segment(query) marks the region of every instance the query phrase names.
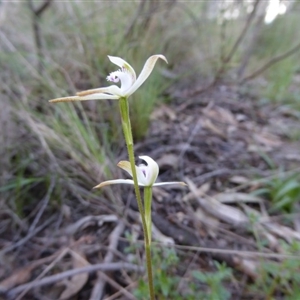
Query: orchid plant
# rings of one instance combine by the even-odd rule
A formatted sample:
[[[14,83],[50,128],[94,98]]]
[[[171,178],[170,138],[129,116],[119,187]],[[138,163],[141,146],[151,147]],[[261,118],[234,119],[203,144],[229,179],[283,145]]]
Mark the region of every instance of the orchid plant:
[[[151,157],[147,156],[139,156],[140,159],[147,163],[145,164],[143,163],[135,167],[139,186],[144,187],[144,210],[146,225],[146,229],[148,233],[150,243],[151,245],[152,218],[151,217],[152,190],[152,186],[180,185],[187,185],[183,182],[155,182],[157,178],[159,173],[159,169],[158,165]],[[105,181],[94,187],[95,188],[100,188],[108,185],[119,184],[127,184],[134,185],[134,181],[130,179],[117,179]],[[118,164],[119,167],[124,170],[132,177],[133,173],[131,167],[130,162],[126,161],[120,161]]]
[[[119,106],[123,131],[128,152],[129,161],[119,161],[118,166],[127,172],[134,179],[118,179],[105,181],[94,187],[99,188],[109,185],[116,184],[130,184],[134,186],[138,206],[141,217],[144,235],[147,267],[150,298],[151,300],[155,299],[152,274],[151,249],[151,229],[152,225],[151,214],[152,190],[152,186],[161,186],[171,184],[175,184],[186,185],[182,182],[166,182],[156,183],[159,171],[158,165],[153,159],[148,156],[139,156],[146,164],[135,165],[131,124],[129,114],[129,108],[128,97],[132,95],[145,81],[151,73],[158,59],[162,59],[167,63],[166,56],[160,55],[154,55],[148,58],[140,74],[137,79],[135,71],[129,63],[119,57],[112,56],[108,56],[110,61],[119,67],[119,69],[109,74],[106,79],[110,82],[116,83],[120,83],[120,87],[114,84],[107,87],[92,89],[79,92],[74,96],[63,97],[50,100],[51,103],[109,99],[119,101]],[[144,205],[142,201],[139,187],[144,187]]]

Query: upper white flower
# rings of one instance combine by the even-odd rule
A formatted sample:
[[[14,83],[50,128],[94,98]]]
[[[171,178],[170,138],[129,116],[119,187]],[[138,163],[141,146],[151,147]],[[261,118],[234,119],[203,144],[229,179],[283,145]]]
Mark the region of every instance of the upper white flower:
[[[138,78],[136,78],[136,74],[132,66],[120,57],[108,56],[111,62],[118,66],[120,69],[111,73],[107,77],[108,81],[116,83],[120,82],[120,87],[116,85],[112,85],[107,87],[92,89],[76,93],[76,96],[72,96],[53,99],[48,102],[62,102],[77,101],[94,100],[111,99],[116,100],[122,98],[127,98],[137,90],[145,81],[151,73],[156,63],[159,58],[163,60],[167,63],[165,56],[161,55],[154,55],[148,58]]]
[[[183,182],[165,182],[155,183],[159,173],[159,169],[158,165],[151,157],[147,156],[139,156],[140,159],[146,162],[146,164],[142,164],[135,166],[137,175],[138,182],[139,186],[147,186],[145,187],[153,186],[157,186],[170,185],[172,184],[187,185]],[[105,181],[94,187],[95,188],[100,188],[104,186],[115,184],[127,184],[134,185],[134,181],[130,179],[118,179],[112,180]],[[118,166],[127,172],[131,177],[133,176],[131,167],[130,162],[126,161],[119,161]]]

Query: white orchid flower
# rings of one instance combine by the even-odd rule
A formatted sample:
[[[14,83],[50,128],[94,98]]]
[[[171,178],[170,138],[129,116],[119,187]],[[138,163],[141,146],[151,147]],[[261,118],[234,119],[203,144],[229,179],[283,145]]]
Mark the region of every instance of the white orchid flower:
[[[120,69],[111,73],[107,77],[107,81],[116,83],[120,82],[122,86],[112,85],[107,87],[92,89],[76,93],[76,96],[72,96],[53,99],[48,102],[65,102],[76,101],[95,100],[99,100],[110,99],[117,100],[121,98],[127,98],[135,92],[145,81],[151,73],[156,63],[159,58],[163,60],[167,63],[167,59],[162,55],[154,55],[148,58],[138,78],[136,78],[136,74],[132,66],[120,57],[108,56],[111,62],[117,65]]]
[[[165,182],[155,183],[158,176],[159,170],[158,164],[149,156],[139,156],[140,159],[146,162],[146,164],[142,164],[135,166],[137,175],[138,182],[139,186],[146,187],[158,186],[171,185],[181,185],[185,186],[186,184],[183,182]],[[112,180],[105,181],[94,187],[95,188],[100,188],[108,185],[119,184],[127,184],[134,185],[134,181],[130,179],[118,179]],[[132,177],[132,171],[131,167],[130,162],[126,161],[119,161],[118,166],[124,170]]]

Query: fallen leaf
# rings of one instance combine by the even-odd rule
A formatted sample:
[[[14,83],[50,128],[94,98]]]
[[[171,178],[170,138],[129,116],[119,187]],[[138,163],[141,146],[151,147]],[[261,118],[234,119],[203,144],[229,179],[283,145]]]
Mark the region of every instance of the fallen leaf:
[[[66,287],[65,289],[60,296],[59,300],[68,299],[79,292],[86,283],[88,279],[88,273],[82,273],[80,274],[74,275],[70,280],[66,282]],[[70,251],[71,254],[73,259],[73,265],[74,269],[79,268],[81,268],[89,265],[89,263],[82,254],[77,253],[79,252],[74,251]]]
[[[272,148],[280,146],[282,143],[278,138],[278,137],[270,133],[266,132],[263,132],[259,133],[255,133],[253,136],[254,140],[264,146]]]
[[[197,196],[197,188],[195,184],[187,177],[185,177],[185,181],[188,185],[202,209],[209,213],[216,218],[221,220],[234,226],[243,226],[249,222],[248,218],[240,209],[221,203],[212,197],[209,197],[205,195],[202,197]]]
[[[0,292],[4,292],[18,285],[28,282],[29,279],[30,281],[31,276],[31,272],[36,268],[43,264],[53,260],[56,257],[57,253],[56,254],[37,260],[32,262],[28,265],[15,271],[12,275],[0,282]]]
[[[292,243],[294,239],[295,240],[300,240],[300,233],[290,228],[279,224],[273,223],[268,222],[270,223],[265,222],[267,223],[263,223],[263,225],[267,230],[273,234],[278,236],[286,240],[287,242]]]
[[[236,175],[238,176],[233,176],[228,180],[232,183],[239,184],[244,184],[249,182],[249,179],[243,176],[240,176]]]
[[[202,127],[205,128],[218,135],[225,139],[226,139],[226,135],[223,133],[221,129],[220,129],[214,124],[213,123],[210,119],[206,118],[204,118],[201,122]]]
[[[199,207],[195,212],[194,215],[197,221],[201,223],[206,225],[206,230],[209,235],[214,238],[217,237],[217,233],[220,223],[219,219],[216,218],[211,215],[206,213],[203,209]]]
[[[24,283],[28,281],[31,277],[31,273],[32,271],[36,266],[37,265],[33,264],[20,269],[14,272],[12,275],[0,282],[0,291],[3,292],[4,292],[16,286]]]
[[[234,256],[233,259],[234,264],[237,269],[251,277],[254,280],[258,278],[258,274],[257,270],[259,267],[258,262],[250,259],[243,258],[238,256]]]
[[[261,198],[254,196],[250,194],[242,193],[221,193],[214,196],[215,199],[222,203],[237,203],[242,202],[255,203],[259,203],[263,201]]]
[[[235,116],[228,110],[218,106],[215,106],[215,107],[208,109],[204,109],[203,112],[204,114],[212,119],[221,123],[223,123],[223,125],[232,125],[236,126],[237,124],[237,122]]]

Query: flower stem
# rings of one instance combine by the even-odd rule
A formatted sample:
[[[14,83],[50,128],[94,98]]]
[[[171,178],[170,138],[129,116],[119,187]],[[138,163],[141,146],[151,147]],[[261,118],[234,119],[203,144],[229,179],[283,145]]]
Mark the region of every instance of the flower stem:
[[[155,300],[154,288],[153,281],[152,265],[151,250],[151,245],[149,244],[145,244],[146,260],[147,267],[148,279],[149,290],[150,298],[151,300]]]
[[[151,227],[149,236],[149,229],[147,225],[148,221],[146,222],[145,212],[144,209],[139,188],[138,183],[135,165],[132,131],[129,113],[129,107],[127,98],[120,98],[119,102],[119,106],[121,115],[122,126],[126,144],[133,177],[135,193],[136,195],[138,207],[141,217],[143,230],[144,234],[145,249],[146,255],[146,261],[148,277],[149,290],[150,298],[151,300],[155,300],[153,281],[152,269],[151,250],[150,246],[151,244]],[[150,220],[151,218],[151,199],[150,201]],[[148,209],[148,203],[147,206]]]
[[[144,190],[144,201],[145,219],[146,225],[148,233],[149,241],[150,246],[151,244],[152,226],[151,208],[152,198],[152,187],[145,187]]]

